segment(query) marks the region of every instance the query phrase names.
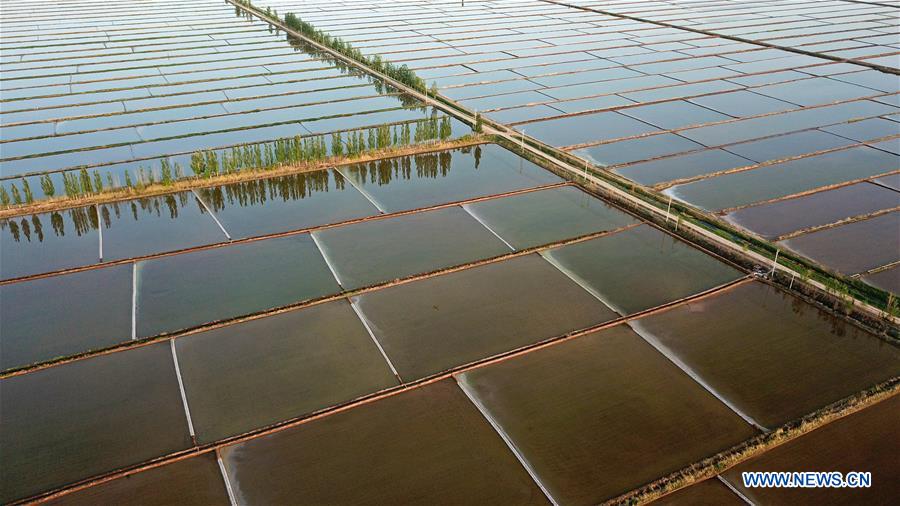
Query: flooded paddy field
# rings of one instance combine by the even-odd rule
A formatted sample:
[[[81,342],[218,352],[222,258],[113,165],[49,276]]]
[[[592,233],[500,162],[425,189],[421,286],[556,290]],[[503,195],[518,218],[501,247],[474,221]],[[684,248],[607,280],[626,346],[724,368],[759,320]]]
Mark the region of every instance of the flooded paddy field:
[[[365,52],[408,65],[437,86],[442,95],[534,139],[562,149],[591,164],[667,194],[701,210],[718,215],[749,232],[769,239],[806,232],[809,227],[842,227],[900,205],[900,194],[879,180],[900,170],[900,124],[896,68],[900,66],[895,5],[837,0],[822,2],[695,2],[555,2],[547,0],[487,1],[463,5],[453,2],[371,4],[354,0],[334,3],[269,0],[262,5],[296,13],[319,28],[352,41]],[[859,251],[863,262],[880,269],[900,259],[868,257],[872,249]],[[877,231],[895,254],[900,237],[895,227]],[[868,189],[867,182],[889,192],[870,199],[845,188]],[[853,275],[826,257],[809,256],[829,269]],[[756,213],[772,218],[750,219]]]
[[[112,480],[61,496],[57,501],[84,501],[193,480],[197,497],[218,498],[225,482],[237,498],[265,504],[302,491],[328,501],[381,496],[400,500],[452,489],[460,498],[511,497],[520,502],[590,503],[612,498],[900,372],[896,347],[759,281],[751,281],[738,269],[492,144],[433,155],[390,160],[383,170],[365,164],[303,175],[331,183],[349,173],[371,185],[372,208],[360,218],[332,212],[355,184],[297,205],[314,186],[269,180],[204,191],[222,196],[205,213],[269,206],[307,209],[294,226],[282,215],[277,226],[245,239],[12,279],[2,282],[3,401],[12,429],[3,431],[18,471],[2,487],[6,501],[32,496],[110,473]],[[424,209],[394,211],[388,200],[430,180]],[[378,474],[350,466],[364,440],[385,464]],[[163,462],[124,479],[115,472],[159,458]],[[152,245],[166,228],[151,227],[137,236]],[[61,292],[91,303],[77,308],[54,299]],[[249,213],[247,223],[267,224],[272,210]],[[449,467],[459,470],[440,488],[433,480]],[[160,216],[177,229],[180,218],[163,205]],[[118,399],[115,421],[102,421],[112,399]],[[133,442],[135,423],[155,435]],[[484,174],[486,186],[475,176],[453,179],[454,171]],[[770,325],[771,331],[740,334],[751,325]],[[747,372],[738,385],[723,367]],[[173,461],[182,451],[199,447],[200,454]],[[220,456],[222,475],[208,466]],[[281,188],[282,193],[259,192],[259,188]],[[728,364],[739,355],[746,367]],[[397,419],[412,425],[397,432]],[[205,227],[222,233],[213,219]],[[331,474],[329,466],[353,471]],[[111,443],[93,446],[99,436]]]
[[[477,135],[453,150],[422,146],[413,156],[376,152],[370,161],[346,161],[231,180],[199,180],[151,195],[125,194],[5,215],[0,221],[0,443],[9,472],[0,473],[0,502],[261,504],[454,502],[594,504],[612,499],[782,428],[798,419],[900,375],[897,343],[826,311],[582,185]],[[368,54],[407,64],[445,97],[647,187],[717,212],[741,227],[879,287],[896,291],[897,175],[897,98],[878,70],[849,58],[844,63],[747,42],[538,0],[368,3],[261,2],[283,14],[292,11]],[[85,166],[114,181],[179,165],[190,175],[193,154],[209,149],[227,161],[234,145],[263,142],[283,151],[283,138],[322,136],[329,154],[334,133],[364,131],[386,123],[424,129],[434,110],[361,71],[336,64],[227,2],[74,2],[52,7],[16,0],[4,5],[0,86],[0,187],[44,191],[42,176],[67,183]],[[869,468],[885,483],[893,465],[886,440],[898,397],[889,397],[661,499],[685,503],[738,501],[736,471],[762,465],[837,469],[836,456],[846,453],[854,470]],[[826,28],[841,2],[807,12]],[[453,119],[446,139],[469,134],[471,127]],[[898,495],[888,487],[866,491],[873,502]],[[785,500],[760,494],[760,504]],[[847,447],[858,431],[859,449]]]
[[[26,176],[35,195],[42,196],[38,175],[51,173],[59,194],[63,185],[62,172],[86,166],[102,176],[101,187],[123,187],[127,178],[160,178],[161,159],[180,166],[190,176],[190,154],[203,150],[217,150],[282,138],[307,137],[386,124],[405,124],[430,115],[430,107],[388,88],[380,81],[309,52],[259,20],[236,15],[234,8],[224,2],[202,1],[189,5],[159,0],[139,9],[133,2],[119,1],[114,13],[96,11],[101,4],[87,1],[64,4],[63,12],[37,8],[30,2],[11,2],[6,9],[0,46],[3,50],[0,113],[0,178],[7,193]],[[59,25],[59,16],[80,20],[77,25]]]

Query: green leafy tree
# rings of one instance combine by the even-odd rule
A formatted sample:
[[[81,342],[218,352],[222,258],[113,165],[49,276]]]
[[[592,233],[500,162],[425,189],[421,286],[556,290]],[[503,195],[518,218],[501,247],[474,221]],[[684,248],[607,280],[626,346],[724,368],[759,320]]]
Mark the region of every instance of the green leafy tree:
[[[94,170],[93,175],[93,184],[94,190],[98,193],[102,192],[104,186],[102,176],[99,171]]]
[[[45,196],[49,197],[53,197],[55,194],[55,189],[53,181],[50,175],[44,175],[40,177],[40,182],[42,190]]]
[[[444,116],[441,121],[440,128],[440,139],[445,140],[449,139],[452,135],[452,125],[449,116]]]
[[[172,172],[170,164],[168,158],[163,158],[161,161],[161,181],[163,185],[167,186],[171,186],[173,183]]]
[[[132,189],[134,186],[130,172],[130,171],[126,170],[124,174],[125,184],[126,188]]]
[[[343,148],[342,137],[340,132],[332,133],[332,137],[331,146],[332,156],[337,157],[343,156]]]
[[[24,197],[26,203],[30,204],[34,202],[33,194],[27,179],[23,178],[21,180],[22,184]]]
[[[12,198],[13,204],[18,205],[22,204],[22,198],[18,188],[17,188],[15,184],[11,184],[10,187]]]
[[[9,206],[11,201],[10,196],[6,189],[2,186],[0,186],[0,203],[4,206]]]
[[[86,169],[82,168],[80,171],[80,184],[82,192],[86,194],[90,194],[93,193],[93,188],[91,179],[90,175]]]

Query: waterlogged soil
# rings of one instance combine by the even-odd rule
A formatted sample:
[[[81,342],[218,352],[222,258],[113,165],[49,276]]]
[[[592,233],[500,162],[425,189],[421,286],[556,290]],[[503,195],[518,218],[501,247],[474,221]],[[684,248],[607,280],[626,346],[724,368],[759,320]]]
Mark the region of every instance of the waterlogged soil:
[[[557,264],[620,314],[627,315],[686,297],[737,279],[742,276],[740,271],[665,233],[648,225],[641,225],[636,228],[542,252],[549,260]]]
[[[655,506],[746,506],[745,502],[735,494],[724,484],[716,478],[711,478],[678,490],[651,503]]]
[[[227,238],[209,214],[191,192],[179,193],[100,205],[103,228],[103,254],[104,260],[124,259],[216,243],[225,242]]]
[[[865,220],[851,223],[806,234],[784,241],[781,244],[826,266],[846,274],[854,274],[892,263],[900,259],[900,212],[892,212]]]
[[[675,134],[667,133],[666,134],[654,135],[583,148],[573,151],[575,155],[585,158],[600,166],[623,164],[660,157],[687,151],[691,151],[705,148],[702,145],[686,139]]]
[[[637,223],[637,219],[572,186],[567,186],[484,201],[465,205],[466,209],[517,250],[598,232],[606,231]]]
[[[896,422],[900,413],[900,396],[894,396],[846,417],[837,420],[732,468],[723,474],[724,478],[751,500],[758,504],[818,505],[823,504],[893,504],[900,495],[900,481],[896,480],[897,461],[900,454],[900,438],[896,438]],[[748,488],[743,486],[741,473],[750,471],[797,472],[843,472],[860,471],[872,473],[870,488]]]
[[[889,269],[865,276],[862,277],[863,280],[872,285],[895,294],[900,294],[900,266],[896,266]]]
[[[354,298],[388,356],[405,381],[419,378],[615,318],[616,314],[536,254],[509,260],[365,294]]]
[[[402,211],[535,187],[562,181],[558,176],[496,145],[490,144],[467,148],[341,167],[340,171],[387,212]]]
[[[320,230],[313,233],[342,286],[347,289],[357,288],[505,254],[510,252],[509,248],[461,207],[452,207],[432,211]]]
[[[754,429],[626,327],[618,326],[459,375],[460,382],[468,387],[486,408],[560,504],[597,504],[727,448],[754,435]]]
[[[329,224],[378,214],[378,210],[339,173],[333,170],[323,170],[273,178],[262,179],[198,190],[198,194],[216,214],[218,219],[233,238],[246,238]]]
[[[97,263],[99,260],[98,215],[94,207],[86,207],[71,210],[49,213],[45,213],[0,220],[0,278],[5,279],[37,274]]]
[[[666,311],[630,322],[637,332],[675,356],[722,396],[764,427],[774,428],[900,373],[900,350],[881,340],[800,300],[762,283],[754,282],[735,287],[722,294],[697,300]]]
[[[339,292],[340,288],[330,272],[322,256],[309,234],[252,242],[148,260],[138,263],[137,332],[138,337],[146,337],[256,312]]]
[[[283,504],[295,502],[298,497],[311,504],[388,504],[427,503],[548,504],[544,496],[502,440],[455,383],[448,379],[313,421],[290,429],[225,448],[221,454],[239,504]]]
[[[0,433],[4,456],[4,471],[0,476],[0,499],[6,503],[106,472],[190,447],[191,443],[169,344],[159,343],[123,353],[114,353],[0,380],[4,429]]]
[[[900,206],[900,193],[868,182],[864,182],[805,196],[747,208],[735,211],[726,215],[728,221],[758,234],[770,240],[785,234],[804,229],[836,222],[849,217],[863,215],[881,210]]]
[[[332,302],[212,330],[175,340],[179,362],[198,442],[210,442],[314,411],[398,384],[397,379],[346,299]]]
[[[673,187],[670,193],[677,198],[709,211],[731,208],[777,198],[853,180],[862,179],[896,170],[900,165],[900,157],[865,146],[861,146],[806,158],[771,165],[747,171],[724,175],[687,184]]]
[[[693,153],[644,162],[617,169],[614,171],[625,177],[640,184],[650,186],[670,181],[688,178],[743,167],[754,165],[753,161],[720,149],[713,149]]]
[[[600,113],[574,116],[520,125],[515,128],[519,131],[523,131],[530,136],[552,146],[558,147],[639,135],[659,130],[659,128],[617,112],[602,112]]]
[[[99,504],[120,504],[133,503],[139,499],[140,505],[153,506],[165,506],[173,504],[182,504],[196,506],[226,506],[230,505],[224,481],[213,452],[209,452],[199,456],[179,461],[113,480],[53,499],[45,503],[52,506],[93,506]]]
[[[0,340],[0,369],[8,369],[104,347],[128,340],[131,336],[132,265],[123,265],[39,279],[0,286],[0,326],[3,336]]]

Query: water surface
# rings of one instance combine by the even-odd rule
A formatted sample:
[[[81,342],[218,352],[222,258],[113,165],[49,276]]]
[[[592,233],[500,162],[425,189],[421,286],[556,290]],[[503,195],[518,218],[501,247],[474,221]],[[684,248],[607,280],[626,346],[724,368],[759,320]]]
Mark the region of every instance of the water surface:
[[[727,214],[725,218],[729,221],[771,240],[784,234],[812,227],[834,223],[849,217],[863,215],[881,210],[900,206],[900,193],[867,182],[863,182],[800,197],[742,209]]]
[[[710,256],[690,245],[648,225],[642,225],[631,229],[579,243],[572,244],[543,252],[549,259],[558,264],[619,313],[626,315],[680,299],[737,279],[742,275],[738,270]]]
[[[516,249],[522,249],[602,231],[611,230],[639,222],[636,218],[573,186],[566,186],[473,203],[464,205],[470,212]]]
[[[480,400],[561,504],[597,504],[727,448],[754,435],[755,430],[625,326],[617,326],[462,374],[460,379]]]
[[[295,502],[298,497],[311,504],[367,504],[444,503],[547,504],[546,499],[498,435],[452,380],[444,380],[263,437],[225,448],[222,457],[240,504],[282,504]]]
[[[138,262],[137,333],[141,338],[256,312],[334,293],[341,291],[309,234],[251,242]]]
[[[84,207],[49,213],[43,213],[0,220],[0,278],[7,279],[93,264],[99,262],[98,214],[95,207]]]
[[[364,294],[354,299],[367,319],[386,352],[404,380],[420,378],[460,365],[615,318],[612,311],[536,254],[513,259]]]
[[[176,349],[195,428],[199,442],[210,442],[295,417],[395,385],[398,381],[348,302],[341,300],[207,331],[176,340]]]
[[[666,349],[693,370],[709,385],[764,427],[774,428],[900,373],[900,350],[877,338],[802,301],[758,281],[733,288],[722,294],[698,300],[631,322],[638,332]]]
[[[128,351],[101,356],[0,380],[4,429],[0,433],[4,456],[4,471],[0,476],[2,500],[7,502],[42,492],[76,481],[187,448],[192,445],[180,395],[169,343],[160,343]]]
[[[347,289],[358,288],[501,255],[512,250],[461,207],[451,207],[431,211],[371,221],[314,231],[313,235],[318,242],[342,286]]]
[[[368,194],[387,212],[394,212],[441,204],[561,182],[558,176],[494,144],[378,161],[341,167],[339,171]]]
[[[880,216],[802,235],[780,242],[785,246],[839,272],[850,274],[862,272],[900,260],[900,212],[892,212]]]
[[[278,177],[255,180],[197,190],[198,194],[213,210],[219,220],[233,238],[241,238],[265,235],[339,222],[378,214],[378,210],[339,173],[331,169]]]
[[[139,497],[141,505],[152,506],[165,506],[173,504],[182,504],[196,506],[226,506],[230,504],[222,475],[213,452],[208,452],[195,457],[175,462],[120,478],[53,499],[44,504],[55,506],[93,506],[99,504],[123,504],[133,502]]]
[[[128,264],[15,283],[0,286],[0,327],[3,335],[0,341],[0,370],[16,367],[104,347],[129,340],[131,336],[132,265]]]
[[[896,422],[900,409],[900,396],[894,396],[846,417],[837,420],[732,468],[724,473],[723,477],[743,494],[758,504],[785,504],[808,505],[833,504],[891,504],[900,494],[900,483],[896,479],[897,457],[900,453],[900,440],[896,436]],[[813,489],[809,488],[744,488],[739,474],[748,471],[831,472],[867,471],[872,473],[872,488],[830,488]]]

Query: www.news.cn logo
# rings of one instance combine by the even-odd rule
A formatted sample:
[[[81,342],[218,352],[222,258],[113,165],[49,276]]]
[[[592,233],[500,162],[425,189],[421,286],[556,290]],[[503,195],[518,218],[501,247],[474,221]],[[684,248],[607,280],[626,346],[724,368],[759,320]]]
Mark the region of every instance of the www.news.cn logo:
[[[835,471],[831,472],[742,472],[743,485],[747,488],[866,488],[871,487],[872,478],[870,472],[850,472],[846,474]]]

